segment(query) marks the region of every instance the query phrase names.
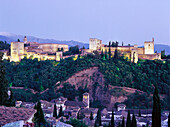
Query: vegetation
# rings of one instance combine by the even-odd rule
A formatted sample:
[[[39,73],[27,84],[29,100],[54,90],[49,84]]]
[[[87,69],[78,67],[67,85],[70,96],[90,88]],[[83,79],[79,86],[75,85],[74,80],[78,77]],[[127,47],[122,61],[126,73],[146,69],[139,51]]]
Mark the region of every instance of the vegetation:
[[[44,117],[44,115],[43,110],[42,110],[40,101],[39,100],[36,106],[35,106],[37,111],[34,115],[33,122],[34,120],[35,126],[36,127],[43,127],[47,126],[47,123]]]
[[[134,114],[133,113],[132,120],[131,127],[137,127],[137,122]]]
[[[79,119],[72,119],[72,118],[68,121],[65,122],[68,124],[70,124],[74,127],[89,127],[82,121],[77,120]]]
[[[63,111],[62,106],[60,106],[59,115],[59,117],[64,116],[64,112]]]
[[[93,113],[91,112],[90,116],[90,120],[93,120]]]
[[[155,89],[153,97],[153,104],[152,119],[152,127],[161,127],[161,111],[160,98],[158,94],[158,90],[156,85],[155,88]]]
[[[54,104],[54,106],[53,117],[58,118],[57,113],[56,104]]]
[[[63,53],[64,56],[71,55],[79,54],[80,53],[79,50],[79,46],[77,45],[73,47],[71,47],[70,46],[69,51]]]
[[[111,56],[109,61],[108,53],[106,52],[100,55],[98,52],[94,52],[94,55],[90,54],[83,56],[79,56],[76,60],[72,57],[62,60],[59,62],[47,60],[48,61],[39,61],[36,59],[33,60],[29,59],[24,59],[20,61],[22,62],[17,63],[5,61],[6,72],[6,76],[9,82],[9,87],[12,83],[12,86],[22,87],[34,89],[36,91],[40,91],[48,89],[50,90],[41,95],[37,93],[38,98],[42,98],[46,100],[50,100],[59,96],[59,94],[64,96],[72,100],[78,95],[81,101],[83,91],[88,91],[88,88],[81,88],[74,92],[71,91],[75,90],[74,86],[70,86],[67,84],[64,85],[64,87],[57,91],[54,91],[55,85],[58,82],[64,81],[77,72],[87,68],[97,66],[104,76],[105,80],[106,88],[108,88],[108,85],[116,86],[129,87],[144,91],[149,94],[143,95],[133,95],[139,98],[145,96],[144,99],[147,100],[148,96],[154,89],[154,84],[158,83],[158,89],[161,94],[165,94],[169,97],[169,88],[170,88],[168,83],[169,79],[168,75],[168,71],[170,67],[170,63],[167,59],[166,61],[154,60],[153,61],[149,60],[144,61],[140,60],[137,64],[131,62],[123,56],[114,58],[114,56]],[[165,97],[161,104],[167,109],[168,105]],[[129,107],[134,106],[131,102],[126,103]],[[145,103],[142,103],[142,107],[146,108]],[[69,93],[72,96],[68,96]],[[97,103],[97,99],[96,101],[95,105]]]
[[[122,123],[122,127],[125,127],[125,121],[123,116]]]
[[[0,101],[0,105],[6,105],[6,103],[8,100],[8,96],[7,91],[8,93],[8,82],[5,76],[5,70],[4,65],[2,59],[3,54],[1,52],[0,54],[0,96],[1,94]]]
[[[102,125],[101,120],[101,110],[98,110],[97,115],[97,117],[96,122],[99,127],[100,126]]]
[[[11,89],[10,91],[10,95],[8,98],[8,80],[6,79],[6,75],[5,75],[6,73],[3,60],[2,59],[3,54],[0,52],[0,97],[1,95],[0,100],[0,105],[11,106],[15,106],[15,103],[13,99],[13,93]]]
[[[9,44],[5,41],[6,42],[0,41],[0,50],[9,50],[10,48],[10,44]]]
[[[130,111],[128,111],[127,119],[126,123],[126,127],[131,127],[131,120]]]
[[[112,113],[111,122],[111,127],[115,127],[114,120],[114,111],[112,109]]]

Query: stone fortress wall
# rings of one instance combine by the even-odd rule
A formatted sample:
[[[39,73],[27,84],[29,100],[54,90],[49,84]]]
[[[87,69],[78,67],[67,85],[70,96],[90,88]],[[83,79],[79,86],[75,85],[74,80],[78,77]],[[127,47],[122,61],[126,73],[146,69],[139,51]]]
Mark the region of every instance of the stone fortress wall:
[[[25,57],[28,58],[33,58],[31,59],[37,58],[39,60],[45,60],[49,59],[50,60],[54,60],[59,61],[63,56],[63,52],[68,51],[68,45],[63,44],[47,43],[28,42],[26,36],[24,38],[24,42],[11,42],[11,50],[10,61],[18,62]]]
[[[62,59],[73,56],[77,57],[79,55],[63,56],[63,52],[69,51],[67,50],[69,49],[68,45],[64,44],[46,43],[31,42],[27,41],[26,35],[24,38],[24,42],[11,42],[11,52],[10,57],[7,52],[8,51],[2,51],[4,54],[3,59],[10,59],[10,61],[18,62],[25,57],[33,59],[36,58],[39,60],[53,60],[60,61],[61,57]],[[110,47],[112,55],[114,55],[116,49],[119,51],[120,55],[124,55],[126,57],[131,61],[137,63],[138,61],[138,59],[147,59],[152,60],[157,59],[161,59],[161,54],[159,53],[154,53],[154,39],[153,37],[152,41],[145,41],[144,43],[144,47],[138,47],[138,45],[128,46],[124,46]],[[102,44],[102,40],[101,40],[94,38],[90,38],[89,41],[89,49],[81,49],[82,53],[81,55],[83,55],[91,53],[96,50],[97,50],[100,54],[102,50],[104,52],[107,51],[108,53],[109,49],[109,46],[107,45]]]
[[[133,60],[136,64],[138,62],[138,58],[143,59],[147,59],[152,60],[157,59],[161,59],[161,54],[159,53],[154,53],[154,39],[153,37],[152,41],[145,41],[144,44],[144,48],[138,47],[138,45],[128,46],[122,46],[114,47],[110,47],[112,55],[113,53],[113,56],[116,49],[120,52],[120,54],[125,56],[129,58],[133,63]],[[103,51],[103,52],[107,51],[108,53],[109,49],[109,46],[105,45],[104,45],[101,43],[96,43],[98,42],[102,42],[101,40],[97,39],[92,38],[94,39],[89,39],[89,50],[87,51],[86,49],[86,52],[90,52],[91,51],[92,53],[95,49],[96,50],[100,52]]]

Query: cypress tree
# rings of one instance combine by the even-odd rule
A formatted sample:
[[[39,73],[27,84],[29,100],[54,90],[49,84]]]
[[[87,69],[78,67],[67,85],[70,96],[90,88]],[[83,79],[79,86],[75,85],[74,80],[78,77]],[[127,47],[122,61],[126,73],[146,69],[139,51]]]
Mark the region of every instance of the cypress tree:
[[[0,97],[1,95],[0,100],[0,105],[6,105],[6,104],[8,100],[8,92],[7,94],[8,90],[8,82],[5,76],[5,72],[6,74],[4,64],[2,59],[3,55],[4,54],[0,52]]]
[[[106,49],[105,54],[105,58],[107,61],[108,57],[108,54]]]
[[[98,127],[97,122],[97,120],[95,120],[95,122],[94,127]]]
[[[103,59],[104,55],[103,50],[102,48],[101,55],[101,59]]]
[[[121,125],[119,121],[118,127],[121,127]]]
[[[114,113],[112,109],[112,113],[111,122],[111,127],[114,127],[115,126],[114,121]]]
[[[78,111],[77,118],[78,119],[80,119],[80,115]]]
[[[169,111],[168,120],[168,127],[170,127],[170,113]]]
[[[130,111],[128,111],[127,119],[126,123],[126,127],[131,127],[131,122]]]
[[[159,97],[157,85],[156,84],[155,89],[153,96],[153,104],[152,119],[152,127],[161,127],[161,113],[160,98]]]
[[[134,113],[132,119],[131,127],[137,127],[137,124],[136,119]]]
[[[56,117],[57,119],[57,113],[56,104],[54,104],[54,105],[53,117]]]
[[[118,53],[117,48],[115,49],[114,58],[117,59],[118,57]]]
[[[125,127],[125,123],[124,118],[123,116],[122,123],[122,127]]]
[[[90,116],[90,120],[93,120],[93,113],[91,112]]]
[[[123,43],[122,41],[122,45],[123,47]]]
[[[63,116],[63,113],[62,106],[60,106],[59,117]]]
[[[111,54],[110,43],[112,42],[109,42],[109,53],[108,51],[109,57],[109,61],[111,58]]]
[[[15,106],[15,102],[13,98],[13,93],[11,89],[10,90],[10,96],[8,101],[8,105],[11,106]]]
[[[97,113],[97,122],[99,126],[103,125],[101,123],[101,115],[100,108]]]
[[[141,117],[141,111],[139,109],[139,115],[137,116]]]
[[[46,125],[46,121],[45,120],[43,111],[41,107],[41,103],[39,100],[36,107],[37,111],[34,115],[34,122],[36,126],[41,127],[39,126],[44,125],[45,126]]]
[[[19,42],[20,42],[20,39],[16,40]]]

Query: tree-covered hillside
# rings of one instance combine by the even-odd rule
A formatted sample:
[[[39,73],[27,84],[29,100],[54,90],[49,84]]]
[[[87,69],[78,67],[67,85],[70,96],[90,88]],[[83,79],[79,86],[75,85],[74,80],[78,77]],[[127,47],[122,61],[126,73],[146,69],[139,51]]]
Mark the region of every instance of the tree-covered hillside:
[[[36,59],[33,60],[29,59],[24,59],[18,63],[5,61],[7,75],[6,75],[10,86],[20,86],[27,88],[31,88],[37,91],[42,91],[47,88],[51,88],[53,86],[59,81],[64,81],[75,73],[84,69],[94,66],[98,66],[100,70],[104,75],[106,81],[105,85],[107,86],[109,84],[115,86],[124,86],[138,89],[149,93],[153,92],[154,86],[156,84],[158,84],[159,91],[163,94],[169,94],[169,87],[168,82],[170,81],[168,73],[170,66],[170,61],[162,61],[158,60],[150,61],[151,60],[144,61],[140,61],[136,64],[130,62],[122,57],[116,58],[112,57],[111,59],[102,56],[95,52],[95,55],[91,55],[83,56],[77,58],[69,58],[59,61],[61,62],[51,61],[39,61]]]

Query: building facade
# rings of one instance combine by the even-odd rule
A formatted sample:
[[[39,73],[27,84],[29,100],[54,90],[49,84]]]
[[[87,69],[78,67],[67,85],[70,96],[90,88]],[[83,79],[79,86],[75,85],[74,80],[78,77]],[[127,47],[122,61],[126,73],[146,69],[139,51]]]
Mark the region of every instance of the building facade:
[[[128,46],[116,46],[114,47],[110,46],[110,48],[112,55],[114,55],[116,48],[120,54],[120,55],[124,55],[126,57],[132,62],[137,63],[138,61],[138,59],[147,59],[152,60],[157,59],[161,59],[161,53],[154,53],[154,39],[153,37],[152,41],[145,41],[144,43],[144,47],[138,47],[138,45]],[[89,51],[85,51],[88,52],[94,52],[92,51],[96,50],[100,52],[102,51],[105,52],[109,52],[109,47],[108,45],[104,45],[101,43],[102,41],[97,39],[91,38],[93,39],[89,39]]]
[[[47,43],[45,43],[31,42],[27,41],[26,35],[24,38],[24,42],[11,42],[11,48],[10,61],[18,62],[25,57],[28,58],[34,59],[37,58],[39,60],[53,60],[60,61],[60,60],[63,56],[63,52],[69,51],[68,50],[68,45],[64,44]]]

